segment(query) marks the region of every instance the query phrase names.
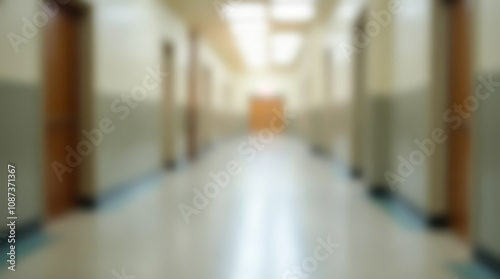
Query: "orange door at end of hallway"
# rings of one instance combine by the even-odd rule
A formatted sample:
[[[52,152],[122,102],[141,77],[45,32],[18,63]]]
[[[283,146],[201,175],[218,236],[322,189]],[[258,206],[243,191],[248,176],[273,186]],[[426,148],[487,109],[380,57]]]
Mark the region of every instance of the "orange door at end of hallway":
[[[251,102],[251,129],[253,132],[257,132],[263,129],[270,129],[274,132],[281,132],[285,124],[282,119],[283,113],[283,102],[282,98],[254,98]]]

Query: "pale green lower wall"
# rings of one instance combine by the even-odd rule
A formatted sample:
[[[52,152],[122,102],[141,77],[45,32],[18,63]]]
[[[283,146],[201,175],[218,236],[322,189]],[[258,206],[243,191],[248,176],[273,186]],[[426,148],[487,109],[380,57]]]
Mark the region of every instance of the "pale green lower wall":
[[[397,157],[401,156],[406,160],[410,161],[410,153],[420,150],[414,140],[422,140],[430,136],[429,129],[430,120],[428,119],[430,114],[428,103],[428,89],[417,89],[403,92],[398,92],[391,97],[391,115],[390,124],[392,128],[390,133],[391,143],[389,163],[389,170],[397,174],[400,161]],[[429,182],[428,164],[432,158],[425,156],[423,165],[416,166],[412,174],[406,178],[406,181],[402,182],[397,185],[397,190],[399,194],[426,213],[430,213],[429,196],[428,192],[430,180]]]
[[[353,142],[352,134],[351,130],[353,125],[352,120],[352,111],[350,103],[338,104],[338,103],[326,108],[328,109],[325,114],[327,115],[327,122],[328,126],[324,127],[323,134],[328,136],[328,140],[323,139],[322,141],[331,151],[335,158],[336,158],[348,166],[352,166],[352,157],[351,146]]]
[[[388,171],[399,176],[398,168],[400,163],[399,157],[401,156],[407,160],[412,152],[419,149],[414,141],[417,139],[421,140],[430,136],[429,121],[428,117],[431,113],[428,109],[428,89],[415,89],[402,92],[394,92],[367,97],[366,101],[365,128],[363,170],[368,182],[372,185],[389,185],[385,175]],[[415,167],[414,171],[402,182],[395,185],[395,192],[410,202],[425,213],[430,213],[429,194],[429,180],[428,165],[432,157],[425,157],[423,164]]]
[[[115,131],[105,135],[102,143],[96,148],[94,156],[96,194],[100,195],[132,180],[151,173],[160,169],[162,160],[162,147],[161,142],[162,138],[161,125],[161,101],[157,100],[153,92],[143,101],[137,103],[137,107],[129,110],[129,115],[123,120],[119,117],[124,115],[120,112],[116,112],[110,107],[114,101],[120,99],[122,92],[102,92],[95,95],[95,100],[94,105],[95,109],[94,122],[94,128],[98,127],[98,123],[105,118],[109,118],[115,126]]]
[[[372,185],[382,185],[386,184],[384,174],[388,169],[390,165],[389,162],[392,129],[391,122],[392,113],[391,108],[391,101],[390,97],[384,95],[382,96],[367,96],[366,101],[366,111],[364,114],[366,126],[365,136],[363,143],[365,153],[363,155],[363,172],[368,183]]]
[[[330,152],[330,148],[326,144],[330,135],[326,134],[328,133],[326,129],[329,128],[325,125],[329,124],[325,121],[327,120],[326,111],[322,108],[318,107],[310,110],[308,116],[308,118],[310,133],[311,144],[317,148]]]
[[[500,209],[500,146],[500,131],[499,127],[500,111],[500,88],[497,86],[495,90],[487,100],[481,101],[480,105],[476,113],[476,117],[474,121],[475,132],[473,148],[473,161],[474,179],[472,184],[474,199],[475,242],[500,258],[500,220],[498,216]],[[500,73],[496,73],[492,75],[494,81],[500,81]],[[487,78],[492,72],[487,72],[479,75]]]
[[[0,177],[4,186],[0,192],[0,204],[5,205],[0,210],[0,218],[6,221],[7,209],[7,164],[12,163],[16,165],[16,213],[19,218],[17,222],[21,226],[42,220],[43,214],[43,191],[42,187],[44,179],[42,171],[44,166],[42,162],[43,151],[42,142],[42,91],[39,84],[29,84],[0,80],[0,131]]]

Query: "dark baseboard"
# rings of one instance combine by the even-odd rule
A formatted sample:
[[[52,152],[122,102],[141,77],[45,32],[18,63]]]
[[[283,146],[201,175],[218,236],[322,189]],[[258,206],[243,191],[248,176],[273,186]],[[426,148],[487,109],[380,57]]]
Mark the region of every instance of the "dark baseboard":
[[[499,275],[500,275],[500,257],[497,256],[482,247],[476,245],[474,253],[476,260],[482,263],[490,268]]]
[[[321,148],[319,146],[313,145],[312,144],[311,149],[314,154],[321,154],[323,152]]]
[[[172,170],[176,168],[177,166],[177,162],[175,160],[172,160],[164,162],[164,168],[168,170]]]
[[[190,159],[186,156],[187,157],[182,157],[175,160],[169,161],[164,163],[163,165],[165,170],[170,171],[177,170],[182,170],[186,168],[189,164]]]
[[[98,202],[97,198],[85,197],[81,197],[78,203],[80,207],[87,209],[92,209],[96,208],[99,202]]]
[[[448,216],[440,214],[430,214],[426,213],[416,206],[411,202],[405,198],[400,195],[393,193],[388,186],[380,184],[375,184],[370,186],[368,190],[371,197],[377,199],[390,199],[395,202],[397,202],[400,206],[405,208],[412,214],[422,222],[428,228],[432,230],[438,230],[445,229],[449,227],[449,220]]]
[[[449,224],[450,224],[448,216],[444,215],[432,215],[427,217],[427,226],[432,229],[437,230],[449,228]]]
[[[318,155],[316,156],[326,157],[330,157],[330,153],[322,147],[317,145],[312,145],[311,149],[312,149],[313,154]]]
[[[35,220],[30,222],[26,224],[19,226],[20,227],[16,229],[16,237],[20,239],[24,238],[25,237],[39,232],[42,228],[42,221],[40,220]]]
[[[37,219],[32,221],[31,221],[22,225],[16,225],[16,242],[24,241],[22,240],[27,237],[28,237],[40,232],[42,229],[42,223],[41,219]],[[3,227],[1,232],[0,230],[0,234],[5,235],[5,238],[2,237],[0,240],[0,251],[3,246],[10,246],[10,245],[7,240],[9,234],[9,230],[4,230]]]
[[[424,212],[410,201],[400,195],[395,195],[399,203],[407,208],[411,212],[416,216],[430,229],[434,230],[438,230],[445,229],[449,227],[449,219],[447,215],[441,214],[429,214]]]
[[[351,177],[355,179],[359,179],[363,177],[363,174],[361,168],[357,167],[351,167],[350,171]]]
[[[374,184],[370,186],[369,187],[369,195],[375,198],[389,198],[392,196],[392,192],[390,190],[388,186],[380,184]]]
[[[143,176],[130,182],[124,183],[120,185],[116,186],[112,189],[101,195],[97,197],[86,197],[80,198],[79,203],[80,207],[87,209],[96,209],[107,202],[118,196],[125,193],[131,189],[136,187],[140,187],[143,183],[143,182],[158,178],[161,174],[161,171],[156,171],[149,174]]]

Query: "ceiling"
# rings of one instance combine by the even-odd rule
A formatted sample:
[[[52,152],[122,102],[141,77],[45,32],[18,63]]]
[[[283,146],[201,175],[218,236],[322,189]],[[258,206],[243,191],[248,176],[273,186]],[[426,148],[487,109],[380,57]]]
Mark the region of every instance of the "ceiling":
[[[211,46],[230,68],[236,71],[241,71],[246,68],[232,35],[229,30],[229,26],[221,17],[219,13],[222,6],[227,3],[258,2],[268,4],[269,0],[165,0],[170,8],[179,16],[185,20],[192,30],[196,30]],[[337,0],[317,0],[317,13],[314,20],[306,23],[299,23],[287,24],[271,22],[271,31],[296,31],[304,33],[312,26],[324,21],[330,13],[333,6]]]

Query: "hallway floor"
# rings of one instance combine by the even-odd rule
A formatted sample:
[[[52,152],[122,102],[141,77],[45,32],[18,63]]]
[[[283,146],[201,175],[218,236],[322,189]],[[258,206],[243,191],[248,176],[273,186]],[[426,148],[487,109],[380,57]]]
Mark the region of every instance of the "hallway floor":
[[[467,261],[467,249],[450,232],[431,232],[412,221],[406,223],[407,216],[400,217],[367,196],[365,186],[350,180],[338,163],[326,158],[312,154],[306,144],[296,138],[278,138],[260,151],[255,159],[247,161],[248,155],[239,155],[237,145],[245,139],[234,140],[217,145],[203,155],[193,164],[150,180],[94,211],[78,211],[52,224],[44,231],[42,243],[21,257],[16,272],[0,273],[0,278],[49,279],[156,279],[165,278],[188,279],[285,279],[289,278],[390,279],[446,279],[459,278],[450,266]],[[232,177],[229,185],[221,190],[198,215],[192,215],[187,225],[178,207],[182,203],[192,206],[193,186],[203,192],[205,183],[212,181],[208,172],[224,170],[231,159],[241,163],[242,173]]]

